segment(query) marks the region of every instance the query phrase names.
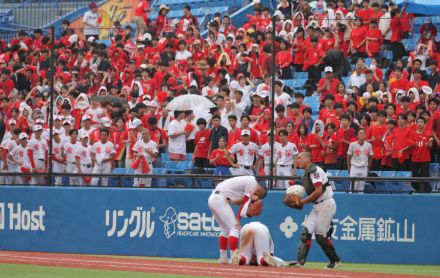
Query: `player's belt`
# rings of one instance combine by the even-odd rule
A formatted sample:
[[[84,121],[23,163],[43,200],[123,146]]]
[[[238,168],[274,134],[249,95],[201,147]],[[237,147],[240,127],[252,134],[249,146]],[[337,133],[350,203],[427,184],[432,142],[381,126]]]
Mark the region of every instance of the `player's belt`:
[[[284,167],[282,168],[287,167],[292,167],[292,165],[276,165],[279,167]]]
[[[91,164],[83,164],[82,166],[87,168],[91,168],[92,167]]]
[[[220,191],[217,190],[213,192],[215,193],[213,194],[222,195]],[[229,202],[230,200],[230,198],[226,197],[225,197]]]
[[[45,159],[40,158],[36,160],[43,161],[44,163]]]
[[[319,201],[315,201],[314,204],[319,204],[324,202],[325,201],[331,199],[329,198],[325,199]]]
[[[250,170],[251,168],[251,166],[241,165],[239,166],[245,169]]]

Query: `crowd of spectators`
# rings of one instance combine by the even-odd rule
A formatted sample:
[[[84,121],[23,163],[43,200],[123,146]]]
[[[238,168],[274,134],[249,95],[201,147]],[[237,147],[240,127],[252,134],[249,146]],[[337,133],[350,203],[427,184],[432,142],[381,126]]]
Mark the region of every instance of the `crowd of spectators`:
[[[168,19],[169,6],[161,5],[156,20],[149,19],[151,9],[149,1],[141,0],[134,13],[135,32],[131,25],[121,26],[118,21],[110,31],[110,46],[99,40],[101,18],[96,3],[90,4],[90,11],[84,15],[84,30],[71,29],[68,21],[63,22],[62,33],[51,49],[51,34],[38,29],[31,34],[21,31],[15,39],[0,44],[0,136],[2,140],[2,171],[45,172],[48,166],[50,93],[54,94],[53,160],[60,172],[107,173],[111,167],[134,168],[140,173],[150,173],[153,167],[161,167],[160,154],[168,152],[170,160],[186,160],[186,153],[193,153],[194,168],[216,167],[219,174],[237,174],[253,173],[257,175],[269,174],[270,154],[270,123],[275,117],[275,141],[282,146],[292,142],[297,151],[311,151],[314,162],[328,169],[346,169],[347,148],[356,138],[357,130],[364,129],[374,152],[371,170],[413,170],[414,176],[428,176],[428,163],[438,160],[440,145],[440,105],[439,44],[435,40],[438,31],[428,16],[420,30],[412,30],[413,15],[406,12],[406,6],[400,8],[367,0],[347,6],[344,0],[310,2],[281,0],[274,12],[256,2],[247,22],[234,25],[229,16],[216,15],[209,25],[206,39],[201,36],[196,16],[191,15],[191,6],[185,6],[183,18],[175,20]],[[172,99],[185,94],[198,94],[213,101],[217,106],[209,110],[170,111],[165,108]],[[305,87],[295,91],[284,83],[302,72],[308,72]],[[294,153],[275,150],[275,167],[278,160],[292,155],[291,167],[295,172]],[[405,49],[401,39],[417,36],[416,49]],[[304,104],[305,97],[317,96],[319,112]],[[72,184],[97,183],[97,179],[71,180]],[[333,63],[328,59],[332,54],[344,58]],[[150,181],[143,179],[136,183],[147,187]],[[392,51],[392,58],[388,59],[381,54]],[[51,68],[51,57],[55,57],[55,68]],[[53,91],[50,86],[51,77],[55,77]],[[348,85],[342,82],[342,77],[349,77]],[[273,31],[272,16],[276,20]],[[275,55],[273,64],[272,50],[273,46]],[[275,112],[270,110],[274,101]],[[272,100],[272,84],[275,95]]]

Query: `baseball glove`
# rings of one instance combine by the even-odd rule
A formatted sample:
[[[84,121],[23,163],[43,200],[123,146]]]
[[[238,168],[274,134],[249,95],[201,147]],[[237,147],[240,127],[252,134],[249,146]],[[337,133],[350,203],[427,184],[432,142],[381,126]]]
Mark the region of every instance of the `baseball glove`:
[[[303,208],[303,205],[300,198],[296,195],[292,194],[285,194],[283,198],[283,203],[289,207],[292,208],[300,210]]]
[[[261,214],[263,207],[263,203],[260,201],[262,200],[259,200],[255,201],[250,204],[249,205],[247,211],[247,215],[248,217],[252,217],[257,216]]]

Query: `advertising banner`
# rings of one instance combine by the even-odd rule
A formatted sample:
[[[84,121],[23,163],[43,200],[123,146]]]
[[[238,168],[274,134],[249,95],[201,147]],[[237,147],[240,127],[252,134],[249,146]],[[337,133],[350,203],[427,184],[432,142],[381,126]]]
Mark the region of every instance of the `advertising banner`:
[[[66,188],[16,187],[0,187],[0,250],[135,255],[201,258],[217,258],[219,229],[212,216],[207,204],[211,190],[164,189]],[[337,211],[333,220],[335,228],[333,235],[334,246],[344,262],[416,264],[440,264],[440,241],[438,235],[440,224],[436,221],[440,208],[439,195],[412,195],[348,194],[335,194]],[[281,202],[283,192],[270,192],[264,201],[263,214],[251,220],[260,221],[268,226],[275,244],[275,255],[287,260],[295,259],[302,225],[311,209],[311,204],[299,211],[288,208]],[[313,241],[309,257],[310,261],[327,261],[318,244]],[[244,220],[243,225],[250,220]]]

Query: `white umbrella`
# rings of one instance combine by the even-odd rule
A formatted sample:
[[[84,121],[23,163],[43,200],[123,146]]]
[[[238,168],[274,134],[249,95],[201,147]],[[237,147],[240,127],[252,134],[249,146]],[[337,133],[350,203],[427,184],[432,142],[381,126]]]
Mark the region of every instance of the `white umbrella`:
[[[182,111],[187,111],[204,108],[205,109],[209,109],[217,106],[211,101],[205,97],[199,95],[191,94],[185,94],[187,95],[182,95],[175,98],[167,105],[166,109],[171,111],[175,110]]]

